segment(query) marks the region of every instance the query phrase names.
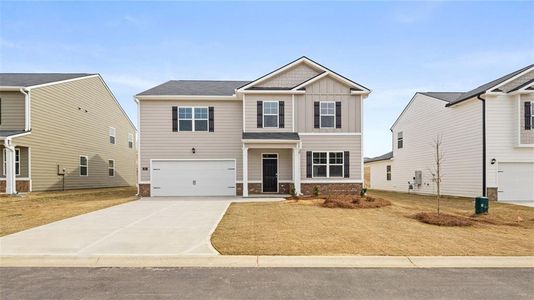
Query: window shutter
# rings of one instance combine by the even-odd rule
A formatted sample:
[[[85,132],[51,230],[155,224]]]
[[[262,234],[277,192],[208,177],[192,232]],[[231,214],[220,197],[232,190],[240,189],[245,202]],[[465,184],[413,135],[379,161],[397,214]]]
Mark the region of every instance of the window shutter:
[[[314,128],[320,128],[320,102],[316,101],[314,103]]]
[[[284,115],[285,117],[284,110],[284,101],[279,101],[279,128],[284,128]]]
[[[261,101],[257,101],[257,128],[263,128],[263,102]]]
[[[172,108],[172,128],[173,132],[177,132],[178,130],[178,113],[177,108],[178,107],[174,106]]]
[[[307,151],[306,154],[306,177],[308,178],[312,178],[312,174],[313,170],[312,165],[312,151]]]
[[[528,101],[524,103],[524,108],[525,126],[525,130],[531,130],[532,128],[532,119],[531,102]]]
[[[335,110],[336,118],[336,128],[341,128],[342,121],[341,116],[341,102],[339,101],[335,103],[335,107],[336,111]]]
[[[350,156],[349,151],[344,151],[344,178],[349,178],[350,176]]]
[[[210,106],[209,108],[208,106],[209,116],[209,121],[208,119],[209,125],[208,124],[209,129],[209,132],[214,132],[214,107]]]

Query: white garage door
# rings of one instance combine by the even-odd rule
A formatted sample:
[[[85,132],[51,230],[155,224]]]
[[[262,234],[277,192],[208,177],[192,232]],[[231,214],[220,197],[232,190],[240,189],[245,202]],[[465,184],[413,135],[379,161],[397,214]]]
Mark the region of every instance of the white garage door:
[[[534,201],[534,163],[499,163],[498,178],[498,200],[511,201]]]
[[[236,196],[236,173],[234,160],[152,160],[151,187],[151,196]]]

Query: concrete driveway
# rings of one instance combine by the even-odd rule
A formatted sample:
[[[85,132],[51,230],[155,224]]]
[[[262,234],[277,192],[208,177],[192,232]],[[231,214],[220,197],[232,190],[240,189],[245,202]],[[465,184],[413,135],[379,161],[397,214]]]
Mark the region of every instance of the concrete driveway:
[[[218,255],[217,251],[211,246],[210,237],[231,202],[244,200],[240,198],[224,197],[219,198],[211,197],[209,198],[148,198],[104,209],[41,226],[0,238],[0,255],[74,255],[78,256],[109,255]],[[262,199],[252,199],[257,201]],[[268,199],[272,201],[278,199]]]

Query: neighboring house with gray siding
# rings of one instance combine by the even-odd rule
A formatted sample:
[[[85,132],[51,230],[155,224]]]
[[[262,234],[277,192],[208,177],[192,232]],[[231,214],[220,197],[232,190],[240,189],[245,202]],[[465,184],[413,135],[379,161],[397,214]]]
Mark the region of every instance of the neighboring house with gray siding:
[[[136,182],[136,129],[99,74],[13,73],[0,73],[0,155],[2,168],[0,175],[0,191],[11,194],[19,192],[127,186],[134,186]]]
[[[534,65],[530,65],[467,92],[424,92],[416,93],[391,128],[393,151],[386,155],[366,160],[365,164],[366,176],[369,180],[368,187],[374,189],[389,190],[432,194],[436,193],[435,165],[433,141],[439,135],[442,139],[442,151],[444,155],[442,166],[443,177],[441,187],[442,194],[472,197],[486,194],[491,200],[514,201],[534,201]]]
[[[172,80],[136,95],[139,113],[140,150],[139,155],[139,193],[144,196],[188,196],[225,195],[229,196],[273,193],[288,194],[293,187],[296,194],[311,194],[316,187],[322,194],[335,193],[358,193],[363,183],[362,127],[363,101],[371,91],[304,56],[253,81],[218,81]]]

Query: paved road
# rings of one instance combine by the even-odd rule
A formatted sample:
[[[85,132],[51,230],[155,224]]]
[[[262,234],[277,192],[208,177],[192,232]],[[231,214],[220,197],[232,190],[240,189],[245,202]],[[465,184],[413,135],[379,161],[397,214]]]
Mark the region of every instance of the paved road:
[[[129,299],[318,299],[534,299],[534,269],[340,269],[230,268],[31,268],[0,268],[0,299]]]

